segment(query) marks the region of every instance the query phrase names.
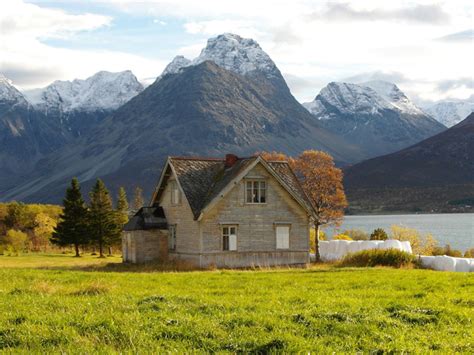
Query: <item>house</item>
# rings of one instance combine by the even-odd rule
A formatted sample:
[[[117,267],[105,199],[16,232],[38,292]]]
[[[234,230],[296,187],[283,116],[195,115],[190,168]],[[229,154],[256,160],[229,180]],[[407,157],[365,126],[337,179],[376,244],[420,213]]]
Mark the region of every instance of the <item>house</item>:
[[[261,156],[242,158],[229,154],[223,159],[184,157],[169,157],[163,169],[149,206],[141,209],[123,229],[123,261],[136,263],[157,260],[183,259],[197,267],[240,267],[302,264],[309,262],[310,236],[310,220],[314,213],[311,205],[298,180],[287,162],[267,161]]]

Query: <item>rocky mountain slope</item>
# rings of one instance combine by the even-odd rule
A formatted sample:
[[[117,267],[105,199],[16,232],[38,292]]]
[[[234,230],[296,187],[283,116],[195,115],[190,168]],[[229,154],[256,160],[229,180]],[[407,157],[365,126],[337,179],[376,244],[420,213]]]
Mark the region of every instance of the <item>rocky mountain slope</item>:
[[[355,148],[319,126],[319,122],[300,105],[291,94],[277,67],[254,41],[243,39],[234,35],[224,35],[210,40],[203,52],[207,58],[216,58],[217,63],[209,60],[195,60],[192,64],[173,71],[169,70],[154,83],[107,118],[85,137],[80,138],[74,146],[70,146],[46,159],[36,174],[23,183],[8,190],[2,198],[7,199],[16,198],[32,201],[58,201],[71,177],[76,176],[88,187],[96,177],[103,177],[112,189],[125,184],[129,189],[140,184],[149,193],[155,185],[162,163],[167,155],[201,155],[220,156],[229,152],[245,155],[252,154],[259,150],[276,150],[294,154],[308,148],[325,149],[341,162],[353,162],[362,159],[363,155]]]
[[[345,170],[345,186],[353,206],[365,208],[369,206],[376,207],[384,206],[389,209],[400,210],[404,206],[409,206],[427,209],[449,210],[449,205],[454,210],[462,208],[474,208],[474,113],[471,113],[466,119],[445,131],[408,148],[392,154],[371,159],[357,164]],[[473,205],[468,207],[464,205]]]
[[[0,74],[0,145],[2,148],[0,152],[0,186],[7,181],[14,181],[18,175],[26,173],[31,169],[38,159],[65,144],[67,140],[60,130],[59,132],[52,122],[40,112],[36,110],[30,105],[21,92],[14,87],[11,81]]]
[[[381,81],[373,81],[362,84],[355,84],[339,82],[333,82],[327,85],[316,97],[314,101],[303,104],[316,118],[322,126],[360,148],[368,158],[397,151],[420,141],[444,130],[444,126],[426,114],[409,100],[403,92],[394,84]]]
[[[64,128],[74,136],[84,135],[105,117],[145,89],[138,81],[131,71],[126,71],[115,73],[101,71],[84,80],[76,79],[72,81],[56,81],[44,88],[26,91],[25,95],[30,103],[37,109]]]
[[[452,127],[461,121],[471,113],[474,112],[474,98],[471,98],[471,100],[463,101],[442,101],[426,107],[424,110],[425,111],[441,123],[448,127]]]

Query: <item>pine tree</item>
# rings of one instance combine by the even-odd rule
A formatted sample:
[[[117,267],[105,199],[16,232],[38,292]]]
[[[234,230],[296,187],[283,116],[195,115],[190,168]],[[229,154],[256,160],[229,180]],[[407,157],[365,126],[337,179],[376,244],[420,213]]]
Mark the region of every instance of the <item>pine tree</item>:
[[[104,247],[109,246],[119,241],[121,233],[121,227],[117,220],[117,213],[114,211],[109,192],[102,180],[98,179],[91,192],[90,192],[89,225],[89,233],[92,240],[98,244],[99,250],[99,257],[104,258]]]
[[[87,224],[87,210],[80,188],[77,178],[73,178],[71,182],[71,186],[67,188],[65,197],[63,201],[64,210],[60,216],[60,221],[55,228],[51,240],[53,243],[61,246],[74,245],[76,258],[80,256],[79,250],[79,246],[88,243]]]
[[[118,215],[118,219],[121,226],[125,225],[128,221],[128,202],[126,192],[124,188],[120,186],[118,193],[117,204],[116,208]]]
[[[137,210],[144,206],[143,190],[139,187],[137,186],[134,191],[133,205],[132,206],[134,210]]]

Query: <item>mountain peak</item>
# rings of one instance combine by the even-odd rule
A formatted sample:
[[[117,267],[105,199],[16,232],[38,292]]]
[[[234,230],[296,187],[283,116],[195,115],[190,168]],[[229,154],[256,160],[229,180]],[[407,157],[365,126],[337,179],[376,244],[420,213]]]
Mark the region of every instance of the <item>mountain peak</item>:
[[[191,61],[183,56],[179,55],[174,58],[166,67],[159,78],[157,80],[161,79],[164,75],[177,73],[186,67],[199,64],[206,61],[211,61],[222,68],[241,75],[246,75],[258,70],[263,73],[269,78],[282,76],[275,64],[255,40],[244,38],[238,35],[230,33],[225,33],[209,39],[208,39],[206,47],[202,49],[200,55]]]
[[[119,72],[100,71],[86,79],[75,79],[72,81],[55,81],[45,88],[32,90],[25,92],[25,93],[35,105],[44,110],[56,109],[64,112],[68,112],[78,110],[90,111],[103,110],[112,110],[117,108],[129,100],[143,90],[143,86],[138,81],[130,70]]]
[[[200,56],[193,61],[194,65],[207,60],[211,60],[221,67],[239,74],[244,75],[257,70],[271,76],[279,73],[278,69],[267,53],[265,53],[257,42],[252,39],[243,38],[238,35],[230,33],[225,33],[213,38],[208,39],[206,47],[202,50]]]
[[[28,104],[24,97],[22,93],[14,86],[12,81],[1,73],[0,74],[0,100],[23,104]]]

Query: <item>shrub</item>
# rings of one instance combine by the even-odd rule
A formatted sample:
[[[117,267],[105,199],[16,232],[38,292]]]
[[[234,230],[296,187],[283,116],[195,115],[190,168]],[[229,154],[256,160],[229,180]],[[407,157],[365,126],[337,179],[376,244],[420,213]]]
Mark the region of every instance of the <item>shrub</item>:
[[[362,230],[354,229],[348,229],[350,230],[345,230],[342,234],[349,236],[352,240],[369,240],[369,234],[366,232]]]
[[[405,227],[396,225],[392,225],[391,230],[392,238],[402,241],[409,241],[411,245],[414,254],[429,255],[433,255],[433,252],[437,245],[437,241],[433,237],[431,234],[423,234],[415,229]]]
[[[387,240],[388,238],[388,236],[384,229],[380,228],[377,228],[372,232],[370,236],[370,240]]]
[[[416,257],[409,253],[395,249],[371,249],[348,254],[344,258],[339,264],[339,266],[346,267],[352,266],[353,267],[363,267],[386,266],[394,267],[398,268],[412,265],[416,261]]]
[[[472,248],[467,250],[466,250],[464,254],[464,257],[467,258],[474,258],[474,248]]]
[[[27,242],[27,234],[18,230],[10,229],[9,231],[8,229],[5,239],[5,243],[7,247],[8,250],[12,253],[14,253],[18,254],[23,251],[25,250]]]
[[[461,251],[460,250],[452,249],[450,245],[448,244],[443,247],[437,247],[433,248],[432,255],[444,255],[454,257],[462,257],[463,255]]]
[[[353,239],[347,235],[343,234],[337,234],[339,235],[334,235],[332,238],[332,240],[347,240],[351,241]]]

